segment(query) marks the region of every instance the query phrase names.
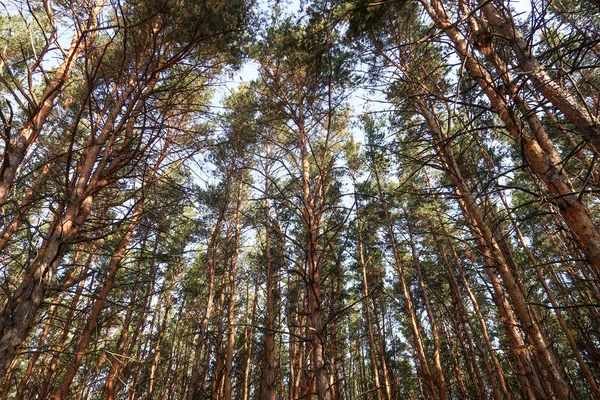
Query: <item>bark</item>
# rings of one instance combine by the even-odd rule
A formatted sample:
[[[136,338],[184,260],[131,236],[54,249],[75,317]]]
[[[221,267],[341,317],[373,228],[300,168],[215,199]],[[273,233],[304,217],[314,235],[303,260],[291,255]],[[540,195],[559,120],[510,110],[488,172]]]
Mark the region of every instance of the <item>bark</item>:
[[[14,213],[15,214],[10,222],[5,224],[4,228],[0,237],[0,252],[4,251],[15,233],[21,226],[25,218],[29,212],[39,201],[44,196],[40,191],[56,168],[59,163],[57,161],[61,159],[60,154],[64,153],[63,143],[57,148],[52,149],[52,153],[45,164],[41,168],[35,179],[22,196],[18,208]],[[65,137],[73,136],[79,125],[82,117],[87,108],[85,107],[90,99],[89,96],[83,99],[81,105],[65,133]]]
[[[164,311],[162,320],[160,325],[158,328],[158,334],[155,340],[153,352],[154,353],[148,380],[148,393],[146,397],[149,400],[155,398],[154,392],[156,385],[157,377],[157,373],[162,353],[164,336],[166,332],[169,319],[169,314],[173,304],[173,298],[174,282],[170,281],[175,278],[170,278],[165,281],[160,294],[164,294],[164,300],[159,299],[158,305],[164,302]],[[173,274],[173,277],[178,277],[183,261],[179,261],[177,266]]]
[[[34,353],[28,364],[27,370],[25,371],[17,389],[16,399],[21,400],[25,398],[25,389],[37,363],[41,356],[45,355],[46,351],[42,350],[44,346],[51,346],[51,343],[46,343],[51,336],[51,327],[61,318],[58,312],[57,307],[64,299],[66,292],[59,292],[55,298],[47,313],[47,319],[42,333],[37,346],[38,351]],[[64,286],[68,286],[72,284],[76,273],[85,275],[87,271],[92,263],[92,257],[91,255],[86,258],[81,268],[73,268],[65,281]],[[74,264],[78,266],[84,254],[84,246],[80,246],[74,257]],[[75,305],[83,288],[83,281],[81,281],[76,290],[75,296],[71,305]],[[70,312],[67,317],[63,326],[67,331],[74,313]],[[47,364],[50,364],[50,370],[55,370],[52,366],[56,364],[56,358],[52,357],[49,363],[45,360]],[[60,352],[66,338],[65,335],[60,342],[58,352]],[[4,398],[8,396],[7,392],[9,388],[7,380],[6,390],[3,394]],[[90,250],[90,254],[94,253],[96,246],[92,245]]]
[[[114,400],[116,395],[115,390],[115,384],[121,364],[122,357],[126,357],[129,355],[123,354],[127,340],[129,336],[129,328],[133,318],[135,307],[135,303],[137,299],[138,285],[140,281],[141,269],[141,262],[138,262],[134,286],[133,286],[129,304],[114,351],[113,350],[114,358],[110,363],[110,368],[105,381],[105,391],[107,400]],[[141,248],[145,248],[147,237],[146,235],[143,240]],[[135,341],[137,334],[134,333],[133,337]]]
[[[288,328],[290,337],[289,354],[290,373],[289,386],[289,400],[294,400],[300,398],[300,383],[304,368],[303,349],[303,343],[301,339],[300,331],[299,327],[304,326],[305,315],[299,316],[299,311],[301,310],[300,299],[296,298],[293,302],[292,309],[288,321]],[[288,280],[288,288],[292,288],[292,283]],[[294,282],[297,291],[297,282]]]
[[[469,376],[476,395],[475,397],[481,399],[487,399],[487,395],[485,385],[477,360],[475,348],[471,334],[464,323],[456,317],[450,309],[450,321],[453,327],[453,331],[456,332],[457,337],[466,365]]]
[[[120,371],[125,371],[132,360],[132,356],[136,347],[141,350],[141,346],[147,342],[137,341],[138,337],[142,334],[146,326],[146,319],[142,317],[138,318],[130,339],[129,340],[127,332],[123,330],[118,343],[124,342],[123,347],[127,341],[128,345],[122,353],[115,353],[116,357],[112,362],[110,372],[106,382],[107,400],[115,400],[121,388],[126,379],[118,379]],[[142,310],[147,311],[151,310],[151,305],[156,284],[155,279],[157,271],[156,263],[152,260],[150,264],[146,289],[142,297],[146,300]],[[134,389],[136,388],[136,383],[139,375],[134,373],[134,377],[127,379],[127,383]],[[152,250],[152,254],[156,256],[159,243],[155,239]],[[145,249],[145,244],[148,238],[146,236],[143,241],[142,249]],[[143,267],[142,262],[138,262],[138,271]],[[154,325],[154,313],[151,327]],[[129,392],[135,394],[135,389]],[[137,354],[142,354],[139,350]]]
[[[41,385],[39,389],[40,397],[44,398],[48,396],[52,390],[53,378],[54,373],[59,366],[60,356],[65,350],[71,328],[76,322],[75,317],[75,313],[80,302],[86,283],[85,279],[81,279],[67,309],[69,310],[65,318],[65,322],[62,327],[62,333],[53,349],[53,354],[49,361],[45,361],[48,367]],[[96,246],[93,245],[82,270],[82,276],[86,276],[91,269],[91,267],[96,261],[97,257],[95,253]],[[92,280],[92,284],[96,283]]]
[[[39,195],[38,190],[45,180],[50,172],[52,163],[47,163],[42,168],[42,170],[31,186],[26,192],[21,200],[19,209],[10,222],[4,228],[0,237],[0,252],[4,251],[15,233],[22,224],[24,216],[26,215],[33,205],[37,196]]]
[[[37,314],[46,296],[46,288],[44,284],[50,280],[56,267],[67,249],[63,243],[73,238],[79,229],[74,224],[78,225],[86,218],[91,206],[91,197],[82,200],[81,204],[76,204],[64,218],[56,218],[50,227],[49,232],[41,247],[37,257],[32,263],[28,273],[12,296],[8,299],[0,316],[0,377],[4,378],[22,343],[28,335]]]
[[[503,194],[499,192],[500,199],[504,205],[509,217],[510,222],[525,253],[529,259],[539,281],[542,286],[551,305],[561,328],[567,339],[580,370],[580,372],[588,384],[590,391],[595,398],[600,398],[600,390],[592,374],[583,358],[578,346],[562,314],[561,308],[552,291],[548,285],[545,277],[541,270],[537,261],[526,242],[514,218],[506,200]]]
[[[319,400],[331,400],[331,395],[329,382],[330,380],[327,369],[325,353],[325,343],[326,333],[324,328],[321,301],[321,277],[319,269],[317,254],[318,227],[312,220],[309,224],[309,230],[307,244],[307,275],[309,280],[308,291],[308,299],[310,318],[311,333],[312,357],[312,366],[315,374],[317,395]]]
[[[468,399],[468,392],[463,378],[461,369],[458,358],[455,351],[453,343],[453,335],[447,324],[444,322],[442,322],[442,327],[446,336],[448,340],[449,353],[451,357],[453,368],[453,370],[458,388],[458,392],[460,393],[460,398],[464,399]],[[494,396],[497,400],[502,398],[501,397]],[[452,396],[452,393],[449,394]]]
[[[385,392],[388,400],[392,400],[395,390],[393,383],[392,373],[390,371],[389,360],[387,354],[387,346],[385,338],[385,333],[381,328],[380,320],[376,302],[377,301],[373,300],[373,317],[378,334],[378,339],[379,354],[380,364],[382,369],[383,379],[385,387]]]
[[[37,255],[31,264],[27,273],[16,290],[6,303],[0,317],[0,377],[4,377],[19,348],[28,335],[37,314],[46,295],[47,285],[53,278],[55,270],[91,212],[95,194],[111,183],[111,176],[130,161],[137,152],[119,154],[109,162],[107,154],[98,160],[102,148],[115,136],[124,131],[127,137],[132,136],[134,127],[133,122],[144,104],[140,101],[143,94],[151,90],[156,82],[155,78],[146,84],[139,86],[130,81],[116,101],[110,100],[104,106],[110,111],[98,137],[89,136],[88,143],[75,170],[66,190],[67,197],[59,206],[44,238]],[[135,89],[140,90],[130,99]],[[71,146],[67,152],[74,150]],[[115,85],[115,91],[120,85]]]
[[[218,321],[214,347],[215,366],[211,384],[211,400],[217,400],[222,396],[223,386],[224,355],[223,352],[224,321],[226,293],[226,288],[225,286],[227,274],[223,270],[219,286],[219,296],[218,303],[216,307],[216,320]]]
[[[166,363],[165,370],[171,372],[167,375],[162,377],[162,386],[159,391],[157,397],[163,399],[172,399],[175,393],[179,391],[182,386],[177,385],[180,376],[186,375],[181,373],[187,369],[187,365],[182,365],[183,356],[187,354],[187,350],[183,345],[183,339],[182,328],[186,327],[182,323],[182,317],[186,304],[185,297],[181,303],[177,305],[178,309],[176,316],[172,317],[174,321],[174,325],[172,337],[177,338],[175,342],[172,346],[167,357],[168,359]],[[179,265],[171,284],[169,303],[174,300],[172,293],[177,287],[177,278],[181,272]],[[180,267],[186,262],[180,261]]]
[[[302,199],[303,203],[302,216],[306,231],[305,236],[304,248],[308,297],[308,306],[312,347],[311,352],[312,357],[311,362],[315,378],[317,396],[319,400],[331,400],[332,396],[330,388],[330,378],[327,366],[325,351],[325,342],[327,334],[323,314],[321,292],[321,274],[319,262],[319,237],[321,233],[321,217],[318,202],[324,202],[322,187],[318,186],[311,192],[311,183],[315,181],[311,176],[308,145],[309,147],[308,137],[303,125],[299,125],[299,141],[301,156],[302,186]],[[303,115],[302,110],[298,114]],[[319,184],[324,185],[323,180]]]
[[[56,304],[53,304],[48,311],[48,316],[43,330],[37,345],[37,350],[33,355],[29,362],[26,370],[22,377],[17,389],[15,399],[20,400],[24,400],[26,386],[33,372],[35,365],[39,359],[43,352],[42,348],[44,346],[52,325],[55,321]],[[4,398],[8,398],[8,392],[10,384],[10,379],[6,379],[5,386],[2,396]],[[61,299],[56,299],[58,303]]]

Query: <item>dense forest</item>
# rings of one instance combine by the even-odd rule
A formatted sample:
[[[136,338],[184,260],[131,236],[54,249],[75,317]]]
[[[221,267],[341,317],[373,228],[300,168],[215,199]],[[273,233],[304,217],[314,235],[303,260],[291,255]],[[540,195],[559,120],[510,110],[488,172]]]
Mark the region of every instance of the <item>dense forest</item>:
[[[600,399],[600,0],[342,0],[283,2],[235,0],[5,0],[0,7],[0,399],[286,399],[347,400],[460,399]]]

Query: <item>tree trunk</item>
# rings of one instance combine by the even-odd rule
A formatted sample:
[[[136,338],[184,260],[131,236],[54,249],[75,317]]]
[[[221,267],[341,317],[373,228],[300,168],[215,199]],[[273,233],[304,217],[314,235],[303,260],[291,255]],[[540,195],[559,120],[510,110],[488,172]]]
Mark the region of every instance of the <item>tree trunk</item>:
[[[388,237],[391,243],[394,259],[394,267],[397,273],[401,283],[403,295],[405,299],[417,358],[417,365],[422,375],[420,382],[424,385],[423,397],[429,399],[436,399],[439,395],[436,391],[436,385],[428,363],[428,357],[426,353],[421,331],[420,323],[414,305],[413,297],[408,284],[403,263],[396,241],[393,226],[386,202],[384,198],[383,189],[377,168],[374,164],[372,168],[375,176],[381,208],[384,213]]]
[[[103,310],[104,304],[110,292],[115,285],[116,277],[128,246],[132,238],[133,232],[142,213],[143,201],[140,200],[135,207],[129,226],[119,243],[110,261],[105,281],[100,289],[97,297],[93,304],[84,330],[81,335],[75,350],[75,353],[67,366],[66,372],[56,390],[50,397],[53,400],[65,399],[69,393],[71,385],[79,367],[85,355],[93,335],[96,331],[101,311]]]
[[[127,357],[127,355],[123,353],[128,336],[128,330],[133,318],[135,307],[135,303],[137,299],[138,284],[140,280],[141,270],[141,262],[138,262],[136,276],[130,299],[129,306],[121,328],[121,332],[117,341],[114,352],[115,357],[110,363],[110,368],[105,381],[105,391],[107,400],[114,400],[116,396],[115,390],[115,383],[121,363],[121,357]],[[141,248],[144,249],[147,238],[147,234],[143,239]],[[151,286],[150,282],[147,286]],[[135,338],[138,335],[134,335]]]
[[[173,292],[175,289],[175,282],[181,271],[181,267],[184,261],[179,259],[175,270],[169,273],[172,277],[166,277],[162,286],[156,308],[157,310],[164,302],[164,311],[161,323],[158,329],[158,334],[154,342],[153,356],[148,381],[148,387],[147,400],[151,400],[157,397],[154,393],[156,387],[157,375],[162,354],[164,336],[167,330],[167,324],[169,320],[169,316],[173,303]],[[167,385],[162,384],[163,388]],[[164,396],[159,397],[164,398]]]
[[[540,269],[538,263],[526,242],[514,218],[506,200],[501,191],[498,193],[507,213],[512,226],[523,249],[529,259],[538,279],[544,290],[552,307],[561,328],[567,339],[580,370],[580,372],[588,384],[590,390],[595,398],[600,398],[600,390],[592,374],[584,360],[569,327],[562,315],[561,308],[547,283],[545,278]]]
[[[236,163],[237,157],[235,153],[226,174],[226,182],[223,206],[221,208],[210,237],[206,252],[206,258],[208,266],[208,287],[207,304],[204,317],[201,322],[196,344],[194,355],[194,360],[189,384],[187,391],[186,400],[193,400],[197,392],[197,382],[199,377],[201,366],[200,364],[204,347],[209,324],[213,313],[215,309],[214,301],[216,292],[215,285],[217,258],[217,247],[220,231],[226,219],[227,206],[229,202],[233,169]]]
[[[221,276],[221,280],[219,286],[219,300],[216,309],[216,319],[218,322],[215,340],[214,349],[215,366],[211,386],[211,400],[217,400],[221,398],[222,394],[224,377],[223,374],[224,367],[223,340],[224,333],[223,330],[226,294],[226,289],[225,285],[226,281],[225,269]]]
[[[254,293],[252,297],[252,306],[249,325],[245,330],[245,335],[244,348],[246,352],[246,356],[244,361],[243,374],[242,391],[241,400],[248,400],[250,389],[250,376],[254,345],[254,336],[256,320],[256,316],[258,301],[258,281],[254,288]],[[247,305],[250,301],[250,296],[248,292],[250,285],[247,286],[246,303]],[[246,315],[246,320],[248,320],[248,315]]]
[[[270,204],[270,151],[268,141],[265,144],[265,186],[264,190],[265,202],[264,214],[265,220],[265,242],[266,300],[265,328],[264,337],[264,350],[265,356],[262,377],[261,389],[263,392],[261,398],[265,400],[274,400],[275,398],[275,338],[275,290],[276,280],[275,271],[271,254],[271,227]]]
[[[131,337],[128,341],[129,344],[123,353],[116,353],[117,357],[112,361],[110,371],[106,381],[107,400],[115,400],[125,380],[134,389],[135,389],[138,378],[138,374],[134,374],[133,378],[123,379],[117,379],[119,376],[119,371],[125,371],[131,361],[135,348],[141,349],[143,342],[137,340],[145,328],[146,322],[146,318],[138,318]],[[157,266],[155,261],[151,259],[150,266],[149,277],[147,281],[146,289],[144,293],[145,305],[143,308],[144,312],[150,312],[156,283]],[[155,239],[152,250],[152,255],[157,256],[159,241]],[[128,337],[126,331],[123,331],[118,343],[127,341]],[[144,236],[142,250],[146,247],[147,236]],[[138,271],[143,267],[141,261],[138,265]],[[151,329],[154,324],[154,314],[151,324]],[[135,390],[130,391],[135,395]],[[124,324],[124,329],[128,326]]]
[[[535,56],[533,50],[510,17],[507,7],[502,14],[494,3],[478,1],[493,33],[507,41],[512,48],[517,60],[520,71],[528,77],[536,89],[546,97],[577,129],[586,140],[591,143],[596,152],[600,152],[600,121],[596,114],[579,102],[569,92],[554,81]],[[579,237],[586,244],[589,238]],[[600,244],[596,241],[595,245],[600,248]],[[593,251],[587,247],[588,251]]]
[[[240,235],[241,227],[240,223],[242,202],[242,185],[241,181],[237,183],[237,197],[235,209],[234,224],[234,236],[233,240],[234,252],[230,263],[228,275],[228,290],[229,288],[227,322],[228,320],[227,338],[224,367],[224,387],[223,400],[231,400],[232,396],[232,385],[233,363],[235,339],[235,313],[236,291],[236,271],[238,260]]]
[[[76,228],[71,229],[72,219],[65,218],[56,218],[46,239],[43,243],[37,258],[33,261],[28,274],[23,280],[15,292],[8,300],[0,317],[0,379],[4,378],[20,347],[32,328],[36,315],[46,296],[46,288],[45,283],[49,281],[58,263],[66,251],[66,247],[63,243],[63,237],[72,238],[76,232]],[[62,236],[64,231],[66,235]]]
[[[482,336],[486,345],[487,351],[493,363],[496,376],[500,386],[500,393],[495,383],[495,379],[491,376],[490,382],[493,386],[492,391],[496,399],[511,399],[511,395],[507,386],[502,367],[494,349],[489,334],[486,321],[476,298],[465,275],[462,267],[462,263],[456,251],[444,224],[441,211],[436,200],[434,198],[433,206],[437,216],[439,225],[439,229],[449,245],[454,262],[459,272],[464,289],[468,296],[480,326]],[[434,241],[445,266],[449,280],[451,291],[456,299],[456,303],[464,317],[468,319],[468,313],[460,294],[460,286],[454,274],[454,269],[450,266],[450,262],[441,240],[436,233],[439,230],[435,227],[431,226],[431,231],[434,236]],[[433,197],[433,189],[428,175],[426,177],[430,192]]]
[[[362,228],[361,213],[354,175],[352,175],[355,193],[354,197],[356,212],[356,216],[358,239],[358,250],[359,262],[361,269],[361,275],[363,287],[363,297],[362,304],[366,320],[365,322],[367,328],[371,367],[376,394],[378,400],[383,400],[383,394],[379,376],[379,372],[377,364],[377,349],[375,342],[371,317],[369,297],[370,295],[366,263],[364,254]],[[386,384],[384,391],[387,399],[390,400],[390,396],[389,389]]]
[[[432,310],[431,305],[424,280],[423,279],[419,260],[415,245],[413,233],[409,224],[408,228],[409,242],[413,259],[413,265],[417,274],[419,285],[421,289],[424,303],[429,320],[433,337],[434,349],[434,363],[436,370],[435,382],[438,390],[439,399],[447,399],[447,394],[446,383],[444,375],[444,370],[441,361],[440,339],[436,320]]]
[[[306,275],[308,295],[308,306],[311,336],[310,342],[312,346],[311,353],[311,362],[316,382],[316,391],[318,400],[331,400],[330,379],[326,364],[325,343],[327,333],[323,321],[323,311],[321,301],[321,275],[319,263],[319,250],[318,243],[321,229],[319,212],[316,208],[317,201],[324,201],[323,197],[317,200],[315,197],[319,195],[320,189],[316,188],[311,194],[311,185],[312,180],[310,169],[308,144],[308,137],[302,126],[299,127],[302,175],[302,197],[304,208],[302,212],[306,231],[305,236],[304,251],[306,258]]]
[[[27,122],[16,138],[6,143],[4,150],[2,166],[0,168],[0,207],[6,203],[17,173],[28,151],[40,133],[54,107],[54,102],[68,80],[80,54],[92,44],[97,35],[98,17],[102,10],[105,0],[98,0],[93,6],[87,19],[73,32],[77,32],[71,40],[70,47],[62,62],[57,68],[51,80],[44,88],[40,99],[35,106],[33,110],[29,110]],[[32,87],[30,92],[23,88],[24,92],[34,93]],[[0,374],[4,373],[0,364]]]
[[[491,230],[482,216],[478,206],[461,176],[460,171],[453,157],[451,147],[447,146],[438,150],[443,162],[447,167],[465,213],[465,217],[471,219],[470,225],[481,243],[489,253],[485,260],[493,260],[494,267],[501,276],[511,300],[511,304],[506,307],[500,307],[499,311],[510,312],[510,306],[514,306],[516,312],[536,350],[537,354],[557,396],[561,398],[572,398],[571,390],[561,365],[540,328],[535,310],[529,306],[522,283],[516,278]],[[424,117],[438,147],[447,139],[436,116],[428,109],[423,100],[418,99],[416,103],[418,110]],[[491,279],[495,279],[495,274],[492,269],[486,269]],[[516,333],[514,339],[518,339]]]
[[[498,115],[522,150],[530,166],[540,177],[545,184],[549,192],[553,196],[563,218],[578,239],[581,247],[589,261],[595,268],[596,274],[600,274],[600,233],[591,219],[589,212],[579,199],[562,166],[562,161],[552,141],[547,137],[540,124],[534,123],[537,119],[533,113],[524,114],[531,125],[531,132],[527,131],[514,116],[505,99],[499,95],[500,92],[490,76],[478,60],[472,55],[464,38],[447,16],[442,4],[437,0],[430,0],[429,4],[424,0],[420,0],[426,10],[435,23],[441,28],[454,44],[458,55],[463,62],[466,69],[477,83],[491,103],[491,107]],[[582,118],[580,124],[590,139],[592,134],[591,127],[597,130],[600,126],[596,123],[589,125],[589,115],[577,114]],[[567,395],[568,390],[563,387],[564,379],[556,381],[563,389],[556,388],[558,395]],[[538,83],[550,83],[540,75]],[[505,28],[512,31],[508,38],[515,34],[514,29]],[[570,112],[575,112],[575,105],[571,105]],[[535,68],[534,74],[541,73],[539,68]],[[486,13],[493,17],[492,12],[488,8]],[[547,93],[549,100],[553,93]],[[599,137],[593,132],[594,138]]]

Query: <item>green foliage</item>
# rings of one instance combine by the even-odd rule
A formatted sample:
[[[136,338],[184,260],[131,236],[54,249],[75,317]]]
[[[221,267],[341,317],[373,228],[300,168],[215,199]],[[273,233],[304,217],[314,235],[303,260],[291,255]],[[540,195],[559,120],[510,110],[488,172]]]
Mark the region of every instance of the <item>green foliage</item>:
[[[591,393],[576,352],[598,380],[597,272],[577,246],[578,240],[555,205],[560,201],[527,162],[523,138],[511,133],[467,61],[481,63],[513,122],[529,133],[528,118],[537,117],[562,161],[554,167],[571,180],[575,195],[594,221],[599,216],[597,154],[520,67],[509,38],[495,34],[490,43],[496,59],[476,39],[491,21],[482,17],[486,5],[510,12],[496,2],[441,2],[452,25],[442,28],[426,1],[369,1],[301,2],[299,14],[290,15],[281,1],[261,11],[250,1],[135,0],[104,3],[96,28],[84,33],[72,70],[58,84],[49,113],[23,154],[5,203],[0,205],[0,296],[4,311],[0,318],[0,344],[14,305],[31,294],[30,282],[43,284],[43,298],[26,339],[19,348],[0,397],[51,397],[74,359],[78,370],[69,387],[75,398],[108,398],[109,376],[114,371],[114,398],[186,398],[212,394],[223,399],[230,378],[233,398],[263,398],[267,355],[275,352],[275,393],[288,399],[315,396],[315,344],[323,344],[324,369],[336,398],[385,398],[386,382],[392,399],[439,398],[442,375],[449,398],[506,396],[493,393],[502,375],[512,398],[522,396],[519,353],[533,357],[531,373],[546,374],[525,321],[518,318],[508,327],[502,298],[516,311],[515,294],[520,294],[578,398]],[[28,102],[47,88],[64,56],[60,49],[90,16],[94,1],[30,1],[0,16],[0,92],[11,104],[2,103],[0,184],[22,129],[41,107]],[[597,10],[591,2],[559,0],[547,3],[533,2],[531,18],[506,19],[526,36],[532,54],[553,80],[594,116],[598,108]],[[258,70],[257,80],[233,85],[224,73],[240,66],[246,56]],[[116,275],[93,330],[87,332],[90,310],[99,300],[114,261],[118,261]],[[513,274],[520,288],[509,293],[506,274]],[[76,348],[86,333],[91,341],[81,352]],[[50,261],[38,272],[35,261],[46,256]],[[451,41],[450,32],[465,40],[465,48]],[[233,359],[226,360],[228,343],[233,346]],[[525,343],[517,346],[510,327]],[[140,216],[132,216],[137,204],[143,205]],[[512,79],[513,93],[501,87]],[[268,318],[268,299],[275,308]],[[117,252],[127,238],[122,258]],[[469,61],[459,51],[471,51]],[[499,269],[503,257],[508,271]]]

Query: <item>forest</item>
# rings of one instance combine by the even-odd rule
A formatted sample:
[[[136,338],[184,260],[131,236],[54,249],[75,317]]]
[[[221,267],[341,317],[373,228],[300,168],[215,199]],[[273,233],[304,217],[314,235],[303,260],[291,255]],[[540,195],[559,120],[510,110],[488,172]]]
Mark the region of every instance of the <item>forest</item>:
[[[600,0],[3,0],[0,7],[0,399],[363,400],[448,399],[600,399]]]

